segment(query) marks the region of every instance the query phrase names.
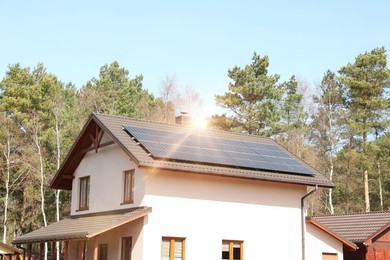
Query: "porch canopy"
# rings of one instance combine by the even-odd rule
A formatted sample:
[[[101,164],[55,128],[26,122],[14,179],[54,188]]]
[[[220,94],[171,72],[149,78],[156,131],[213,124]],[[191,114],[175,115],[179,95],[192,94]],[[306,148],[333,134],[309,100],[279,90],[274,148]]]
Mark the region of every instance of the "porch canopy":
[[[91,214],[80,216],[74,216],[68,219],[65,219],[21,236],[13,240],[12,244],[25,244],[62,241],[77,240],[87,240],[98,235],[128,223],[144,216],[150,213],[152,209],[150,206],[130,209],[96,214]]]

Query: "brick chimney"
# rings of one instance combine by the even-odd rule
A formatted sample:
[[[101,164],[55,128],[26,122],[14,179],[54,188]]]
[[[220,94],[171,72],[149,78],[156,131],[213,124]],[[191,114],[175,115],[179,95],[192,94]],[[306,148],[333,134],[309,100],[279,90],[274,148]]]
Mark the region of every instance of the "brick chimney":
[[[175,118],[175,122],[176,124],[187,125],[187,126],[190,125],[191,118],[188,113],[189,112],[180,112],[180,115]]]

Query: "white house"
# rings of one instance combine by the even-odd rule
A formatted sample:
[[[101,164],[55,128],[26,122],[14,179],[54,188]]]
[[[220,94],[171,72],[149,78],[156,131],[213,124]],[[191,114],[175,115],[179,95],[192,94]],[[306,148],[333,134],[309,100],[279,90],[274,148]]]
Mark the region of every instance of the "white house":
[[[50,185],[55,189],[72,190],[71,217],[14,239],[13,244],[25,244],[30,258],[34,247],[42,260],[43,243],[48,241],[54,258],[55,242],[61,241],[63,259],[93,259],[150,260],[159,259],[163,260],[254,259],[296,259],[319,259],[342,259],[343,246],[348,243],[330,232],[324,232],[319,225],[306,230],[305,215],[304,198],[308,196],[308,190],[318,187],[332,188],[333,183],[270,139],[250,135],[209,130],[197,130],[181,125],[171,125],[114,116],[92,114]],[[335,258],[326,258],[329,254]]]

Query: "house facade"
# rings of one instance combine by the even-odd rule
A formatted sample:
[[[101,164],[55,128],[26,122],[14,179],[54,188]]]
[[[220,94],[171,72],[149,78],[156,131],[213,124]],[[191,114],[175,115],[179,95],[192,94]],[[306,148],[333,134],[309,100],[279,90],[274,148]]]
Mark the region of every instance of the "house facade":
[[[307,234],[307,227],[304,201],[309,189],[316,187],[332,188],[334,184],[300,160],[269,139],[249,135],[207,130],[195,130],[185,126],[169,125],[120,117],[92,114],[53,180],[51,188],[72,190],[71,217],[17,238],[12,243],[26,245],[27,255],[32,257],[34,249],[42,260],[44,243],[49,243],[49,249],[54,258],[55,242],[61,242],[63,259],[155,259],[170,260],[187,259],[305,259],[325,259],[323,253],[328,253],[342,259],[344,241],[334,236],[323,235],[321,229],[313,236]],[[324,241],[314,249],[304,245]],[[260,159],[255,164],[255,154]]]

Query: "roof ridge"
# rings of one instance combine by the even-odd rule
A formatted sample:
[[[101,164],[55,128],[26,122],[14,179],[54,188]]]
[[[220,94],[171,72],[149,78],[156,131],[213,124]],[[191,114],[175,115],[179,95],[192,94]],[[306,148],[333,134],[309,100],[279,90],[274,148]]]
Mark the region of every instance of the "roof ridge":
[[[329,214],[318,216],[313,216],[313,218],[327,217],[340,216],[349,216],[366,215],[375,215],[383,213],[387,213],[390,214],[390,210],[384,210],[382,211],[376,211],[364,212],[346,213]]]
[[[188,126],[183,125],[179,124],[167,123],[156,121],[146,119],[142,119],[129,117],[118,115],[102,114],[94,112],[92,114],[95,116],[100,117],[98,116],[117,118],[122,119],[126,119],[139,122],[143,122],[155,124],[160,125],[164,125],[183,128],[187,128]],[[256,138],[269,140],[274,142],[277,143],[273,138],[267,137],[259,135],[238,132],[223,130],[208,128],[207,128],[203,130],[207,131],[219,133],[226,133],[241,136],[247,136]],[[200,129],[197,130],[200,131]]]

